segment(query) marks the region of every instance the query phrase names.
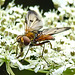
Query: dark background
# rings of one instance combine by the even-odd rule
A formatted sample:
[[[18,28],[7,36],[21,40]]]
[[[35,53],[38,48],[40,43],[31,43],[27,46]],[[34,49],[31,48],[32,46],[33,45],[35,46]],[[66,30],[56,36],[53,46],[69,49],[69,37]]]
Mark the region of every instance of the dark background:
[[[19,5],[23,4],[23,8],[25,8],[29,6],[33,6],[38,5],[41,7],[39,9],[41,10],[42,8],[44,12],[46,12],[50,10],[50,9],[54,9],[54,6],[52,0],[15,0],[15,4],[18,5],[19,3]],[[8,6],[6,5],[9,5],[7,4],[13,0],[6,0],[4,5],[2,6],[4,7]]]
[[[23,7],[24,8],[25,8],[29,6],[32,6],[39,5],[39,10],[43,9],[43,12],[46,12],[50,10],[50,9],[53,10],[54,8],[54,6],[52,0],[15,0],[15,4],[17,5],[21,5],[22,3]],[[17,75],[44,75],[46,74],[39,73],[35,73],[31,71],[26,70],[20,71],[17,69],[13,69],[14,73]],[[6,64],[4,63],[0,68],[0,75],[8,75],[7,71],[6,70]],[[1,7],[5,7],[6,9],[6,7],[9,3],[10,2],[13,0],[6,0],[3,6]]]

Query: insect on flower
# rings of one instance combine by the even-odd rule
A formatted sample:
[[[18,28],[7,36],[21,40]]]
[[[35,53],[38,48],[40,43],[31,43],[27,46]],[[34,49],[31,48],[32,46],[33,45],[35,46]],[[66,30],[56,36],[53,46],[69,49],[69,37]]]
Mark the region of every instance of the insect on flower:
[[[25,18],[25,34],[24,35],[20,35],[17,37],[17,41],[20,45],[21,49],[21,53],[20,54],[17,58],[21,56],[23,51],[23,46],[25,46],[29,45],[30,47],[35,46],[37,46],[50,42],[49,40],[54,40],[55,39],[52,35],[59,33],[63,31],[65,31],[71,29],[71,27],[65,27],[55,28],[51,28],[40,30],[43,26],[42,27],[43,24],[41,20],[39,15],[33,10],[32,10],[28,11],[28,12]],[[48,63],[44,58],[43,56],[43,52],[42,55],[43,59]],[[27,54],[29,50],[29,48],[25,56],[25,58]]]

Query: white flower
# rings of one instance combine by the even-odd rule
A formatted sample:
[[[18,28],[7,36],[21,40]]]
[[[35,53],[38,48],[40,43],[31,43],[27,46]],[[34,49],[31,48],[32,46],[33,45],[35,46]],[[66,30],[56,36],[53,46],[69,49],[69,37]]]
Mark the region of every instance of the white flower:
[[[63,7],[67,5],[67,1],[65,0],[52,0],[55,6],[56,5]]]
[[[65,65],[67,66],[63,66],[56,70],[56,68],[54,72],[52,72],[52,75],[61,75],[67,68],[71,66],[70,64]]]
[[[60,27],[72,27],[72,29],[55,35],[51,35],[56,39],[54,40],[50,40],[50,41],[52,45],[52,50],[50,43],[45,43],[47,44],[43,45],[45,47],[44,52],[42,46],[35,46],[30,49],[25,59],[26,61],[30,63],[31,64],[25,65],[21,64],[19,61],[23,59],[29,47],[30,46],[26,46],[23,48],[24,56],[17,59],[16,56],[16,49],[18,46],[18,53],[17,57],[19,55],[20,51],[21,50],[19,46],[16,45],[18,45],[17,41],[16,43],[11,45],[11,43],[13,43],[15,42],[18,35],[24,35],[25,31],[24,22],[25,24],[25,15],[28,13],[27,8],[23,9],[22,6],[16,6],[15,7],[14,2],[10,3],[9,4],[5,10],[0,8],[0,39],[0,66],[5,62],[6,62],[6,66],[7,70],[8,73],[14,75],[10,67],[17,68],[19,68],[19,70],[23,70],[26,69],[34,71],[37,73],[38,71],[42,71],[47,70],[47,72],[53,75],[59,75],[63,73],[64,70],[65,72],[67,68],[75,69],[74,61],[75,59],[75,26],[74,19],[75,21],[74,5],[70,7],[68,4],[73,4],[73,0],[72,1],[62,0],[57,0],[55,1],[53,0],[55,5],[56,3],[59,6],[57,10],[49,11],[44,13],[45,17],[41,16],[42,10],[40,14],[39,10],[39,6],[29,7],[29,9],[34,10],[43,18],[44,24],[43,29],[47,28]],[[47,63],[43,60],[42,56],[42,52],[43,50],[43,56],[50,65],[51,66],[47,66]],[[59,14],[57,13],[58,11],[60,12]],[[32,58],[34,57],[35,59]]]
[[[0,0],[0,6],[4,4],[5,0]]]
[[[36,74],[40,68],[40,66],[37,66],[34,71],[35,71]]]

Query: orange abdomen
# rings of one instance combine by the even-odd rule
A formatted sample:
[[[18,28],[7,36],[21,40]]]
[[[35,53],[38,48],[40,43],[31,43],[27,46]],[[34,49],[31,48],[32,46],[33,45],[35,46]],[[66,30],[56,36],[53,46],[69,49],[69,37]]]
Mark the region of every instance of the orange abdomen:
[[[42,35],[37,39],[36,40],[36,41],[40,41],[49,40],[54,40],[54,37],[50,35]]]

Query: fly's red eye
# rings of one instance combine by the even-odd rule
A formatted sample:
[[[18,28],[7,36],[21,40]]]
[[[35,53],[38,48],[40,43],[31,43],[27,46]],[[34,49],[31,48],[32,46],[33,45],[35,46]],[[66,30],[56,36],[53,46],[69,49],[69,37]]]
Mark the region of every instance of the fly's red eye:
[[[30,40],[27,36],[23,36],[25,46],[26,44],[27,46],[30,42]]]

